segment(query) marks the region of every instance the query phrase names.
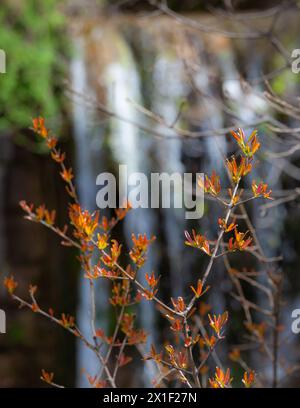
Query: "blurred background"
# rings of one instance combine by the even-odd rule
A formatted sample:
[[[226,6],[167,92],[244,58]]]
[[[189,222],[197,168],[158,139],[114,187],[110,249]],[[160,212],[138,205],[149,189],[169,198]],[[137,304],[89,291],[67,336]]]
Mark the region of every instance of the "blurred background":
[[[268,183],[281,203],[270,208],[249,205],[249,212],[267,259],[283,255],[283,261],[261,263],[255,257],[234,255],[231,263],[236,268],[243,267],[284,273],[281,332],[279,385],[299,387],[299,337],[291,332],[291,311],[300,307],[299,252],[299,147],[299,101],[300,75],[292,73],[290,57],[293,49],[300,48],[298,1],[171,1],[167,2],[84,0],[65,1],[53,0],[2,0],[0,7],[0,48],[7,52],[6,73],[0,76],[0,278],[13,274],[19,283],[19,291],[25,295],[30,283],[39,285],[38,301],[46,310],[50,307],[75,315],[80,327],[87,330],[88,292],[73,249],[63,248],[55,235],[24,219],[18,203],[22,199],[56,209],[59,226],[67,220],[67,197],[56,167],[29,129],[32,117],[42,115],[58,136],[76,175],[76,181],[82,205],[91,210],[96,209],[96,176],[103,171],[118,172],[118,164],[127,164],[129,171],[154,172],[210,172],[214,167],[222,176],[220,181],[227,183],[222,159],[235,151],[235,145],[227,135],[230,128],[244,127],[247,132],[257,128],[262,146],[254,176]],[[0,287],[0,307],[7,313],[7,333],[0,335],[0,387],[23,387],[44,386],[39,379],[41,368],[55,372],[56,381],[70,386],[86,386],[83,367],[91,374],[97,370],[88,352],[80,347],[71,336],[41,317],[17,307]],[[171,296],[189,296],[189,285],[200,276],[207,259],[184,245],[184,230],[194,227],[213,239],[217,233],[216,217],[220,216],[220,208],[213,202],[207,202],[203,219],[192,222],[184,219],[184,209],[135,209],[115,232],[115,237],[130,246],[131,232],[153,234],[158,237],[150,252],[145,271],[155,270],[161,276],[161,296],[168,301]],[[229,309],[230,323],[223,351],[225,357],[233,346],[243,341],[244,310],[234,295],[235,287],[222,262],[218,262],[210,279],[208,302],[214,314]],[[151,334],[149,341],[159,344],[167,337],[168,328],[150,302],[141,302],[139,323]],[[122,371],[120,381],[123,386],[150,385],[151,374],[144,372],[143,363],[131,364]],[[98,325],[109,332],[113,316],[107,302],[108,285],[101,283],[97,289]],[[268,381],[272,364],[245,347],[247,363],[257,366]],[[246,293],[249,300],[265,307],[266,295],[248,287]],[[274,95],[289,102],[295,109],[279,104]],[[252,310],[254,321],[260,322],[267,318]]]

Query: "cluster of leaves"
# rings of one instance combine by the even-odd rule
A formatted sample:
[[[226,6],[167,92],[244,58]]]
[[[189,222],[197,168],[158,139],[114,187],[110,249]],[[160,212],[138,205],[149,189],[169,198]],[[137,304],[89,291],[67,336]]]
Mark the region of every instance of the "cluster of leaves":
[[[220,177],[213,171],[211,177],[206,174],[204,180],[199,179],[198,183],[205,193],[209,194],[227,208],[227,211],[224,218],[219,218],[218,222],[221,232],[214,248],[212,249],[208,240],[204,235],[198,234],[193,230],[191,236],[186,230],[185,234],[187,239],[186,244],[201,250],[209,256],[216,256],[218,251],[220,242],[224,234],[233,232],[233,237],[230,238],[227,244],[228,253],[238,250],[243,251],[251,248],[252,238],[248,236],[248,231],[244,232],[240,232],[237,225],[234,220],[230,221],[233,207],[259,197],[270,199],[272,191],[268,189],[268,185],[262,182],[257,183],[253,179],[252,186],[253,196],[241,201],[242,190],[239,191],[239,186],[242,179],[252,170],[254,157],[260,146],[257,137],[257,132],[253,131],[248,140],[243,130],[239,128],[238,132],[231,131],[232,135],[237,142],[241,152],[239,159],[234,156],[226,160],[227,170],[232,183],[232,187],[228,189],[228,198],[220,197],[221,189]]]
[[[208,377],[209,368],[208,360],[214,358],[216,347],[225,337],[225,328],[229,318],[227,310],[221,314],[209,314],[211,306],[201,300],[209,288],[206,283],[216,258],[226,256],[228,252],[243,251],[255,253],[249,233],[240,231],[235,221],[233,212],[241,203],[261,197],[270,198],[271,193],[265,183],[253,184],[253,195],[242,201],[242,192],[239,186],[241,179],[251,172],[255,153],[260,146],[254,131],[247,141],[243,130],[231,133],[238,143],[241,154],[239,158],[234,156],[226,163],[231,182],[227,197],[223,197],[219,176],[214,172],[211,177],[206,176],[204,182],[199,181],[201,187],[225,208],[225,214],[217,221],[220,228],[217,239],[210,241],[203,235],[193,230],[191,234],[185,231],[186,245],[201,250],[210,260],[201,278],[191,288],[191,295],[188,303],[183,297],[171,298],[168,304],[159,299],[159,287],[160,277],[153,272],[144,273],[141,268],[146,264],[148,247],[156,238],[144,235],[132,236],[132,246],[127,255],[128,262],[121,265],[120,258],[123,251],[122,245],[116,240],[111,238],[111,233],[116,224],[123,219],[131,208],[129,204],[121,209],[116,209],[115,217],[109,219],[100,216],[99,212],[91,213],[80,206],[73,180],[73,173],[71,168],[67,166],[65,154],[57,148],[57,139],[45,125],[44,119],[40,117],[33,120],[33,130],[46,144],[54,161],[60,166],[60,173],[71,201],[69,205],[69,224],[60,229],[55,223],[55,211],[48,211],[45,206],[35,207],[22,201],[21,206],[30,221],[37,222],[54,231],[62,240],[63,245],[75,247],[80,251],[79,259],[85,277],[90,283],[91,309],[91,328],[93,335],[93,342],[88,341],[77,326],[75,318],[64,313],[56,318],[53,309],[44,312],[35,299],[36,286],[29,286],[30,302],[23,299],[16,295],[17,283],[13,277],[6,278],[4,283],[10,295],[22,305],[30,308],[33,312],[41,314],[63,327],[77,337],[89,348],[93,350],[102,368],[97,376],[87,373],[89,382],[94,387],[118,386],[116,381],[119,368],[131,362],[131,357],[124,352],[131,347],[135,347],[142,353],[145,360],[152,360],[157,364],[158,376],[152,381],[155,386],[165,385],[170,381],[179,381],[190,388],[210,386],[214,388],[226,388],[231,387],[232,378],[229,369],[221,368],[217,365],[213,376]],[[155,302],[162,316],[169,323],[174,342],[168,342],[159,352],[153,344],[148,352],[144,349],[148,334],[141,328],[137,328],[134,306],[142,301]],[[113,333],[109,335],[96,326],[95,313],[95,281],[99,279],[108,279],[111,283],[111,293],[108,300],[115,309],[117,318]],[[261,342],[264,336],[264,326],[249,321],[247,330]],[[244,375],[241,380],[245,387],[251,387],[255,381],[255,373],[243,363]],[[58,386],[53,381],[54,375],[43,370],[41,378],[46,382]],[[231,353],[231,361],[243,362],[238,348]],[[145,278],[146,284],[142,283],[141,274]],[[233,234],[226,242],[226,236]],[[99,261],[94,263],[95,256]]]

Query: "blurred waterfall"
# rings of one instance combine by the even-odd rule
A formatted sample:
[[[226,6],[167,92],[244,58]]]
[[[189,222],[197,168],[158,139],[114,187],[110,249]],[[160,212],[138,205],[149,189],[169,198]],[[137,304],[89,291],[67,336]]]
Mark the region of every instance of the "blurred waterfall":
[[[209,73],[210,68],[209,64],[205,59],[203,55],[199,55],[200,61],[202,62],[199,70],[195,76],[195,83],[199,92],[197,99],[198,104],[203,107],[203,119],[201,122],[201,128],[203,129],[212,131],[212,135],[208,137],[204,138],[204,150],[205,154],[203,167],[206,173],[211,172],[213,168],[219,173],[224,173],[224,156],[226,156],[227,146],[225,137],[221,136],[214,136],[213,131],[218,129],[224,127],[224,117],[222,107],[216,102],[218,98],[218,89],[210,82]]]
[[[220,91],[217,84],[210,79],[211,62],[206,58],[205,49],[202,44],[199,53],[199,67],[195,75],[194,81],[198,91],[196,103],[203,114],[202,120],[199,123],[199,130],[211,130],[211,135],[200,140],[203,152],[201,164],[201,171],[207,174],[211,174],[214,169],[220,175],[221,183],[225,182],[227,184],[228,181],[225,169],[224,157],[227,155],[227,144],[225,136],[214,135],[214,131],[224,127],[225,120],[222,105],[218,102]],[[201,233],[206,234],[213,239],[217,236],[219,229],[216,221],[220,216],[222,210],[218,204],[210,205],[209,210],[199,222]],[[223,295],[223,290],[224,266],[221,262],[217,262],[214,266],[214,276],[217,276],[220,281],[219,290],[209,293],[209,302],[217,312],[226,309],[226,299]],[[217,69],[221,71],[223,68],[223,64],[218,64]],[[218,59],[225,52],[218,54]]]
[[[232,50],[228,57],[228,65],[222,64],[228,68],[224,71],[225,79],[223,87],[225,95],[231,100],[231,103],[241,122],[250,124],[258,120],[260,116],[268,114],[268,106],[264,100],[256,94],[256,90],[259,90],[259,86],[254,87],[254,91],[252,90],[243,89],[240,81],[229,78],[238,78],[238,71],[234,66],[234,60]],[[262,215],[260,210],[260,206],[264,201],[261,199],[251,206],[252,224],[258,236],[259,242],[263,250],[266,257],[273,257],[278,255],[278,249],[280,246],[281,233],[284,221],[285,211],[282,207],[278,206]],[[274,163],[261,160],[258,166],[254,166],[251,179],[260,182],[261,180],[268,184],[271,189],[276,190],[281,190],[282,186],[281,179],[282,171],[275,161]],[[257,55],[246,68],[247,75],[247,79],[258,78],[263,69],[262,64],[262,59]],[[268,271],[275,272],[278,265],[275,263],[263,264],[258,260],[254,260],[259,271],[264,270],[264,273],[258,277],[262,284],[267,284],[266,273]],[[269,309],[270,305],[267,297],[257,295],[256,303],[262,308]],[[271,384],[272,378],[272,363],[270,360],[264,368],[265,374]],[[259,161],[259,159],[268,145],[266,138],[257,156]],[[261,363],[260,357],[254,354],[252,357],[254,360],[253,365],[259,367]],[[252,316],[254,316],[254,321],[260,321],[265,318],[260,314],[256,317],[252,310]],[[245,178],[245,184],[251,192],[251,183],[248,178]],[[255,129],[245,129],[247,137]],[[258,135],[261,141],[262,135]]]
[[[187,91],[183,81],[183,69],[182,62],[174,56],[169,56],[166,50],[159,50],[153,69],[153,90],[152,111],[163,117],[167,124],[171,125],[175,123],[180,107],[180,103]],[[170,295],[174,297],[184,294],[185,282],[186,278],[183,273],[183,233],[185,225],[184,210],[181,208],[174,208],[174,199],[171,203],[171,208],[161,209],[163,220],[163,226],[167,247],[167,254],[169,265],[170,277],[172,284],[170,287]],[[156,128],[166,136],[166,139],[162,139],[156,140],[156,159],[159,167],[155,171],[168,173],[170,175],[174,173],[178,173],[182,176],[185,170],[181,159],[182,153],[182,142],[178,136],[173,130],[161,125]]]
[[[260,88],[258,85],[253,89],[243,89],[241,83],[238,79],[238,71],[234,65],[234,57],[232,51],[227,56],[227,63],[220,66],[227,68],[223,71],[225,78],[223,87],[225,95],[230,99],[233,107],[239,118],[243,123],[250,124],[258,120],[262,116],[267,114],[269,109],[267,103],[256,93]],[[282,208],[277,207],[262,216],[260,209],[261,200],[258,204],[253,205],[253,224],[258,233],[263,249],[268,257],[272,257],[277,255],[277,251],[279,246],[281,230],[283,225],[284,219],[282,212]],[[252,174],[252,178],[258,182],[262,180],[268,184],[272,190],[278,190],[282,189],[281,180],[282,171],[277,162],[265,161],[260,160],[259,166],[254,166]],[[258,53],[255,58],[246,66],[247,79],[258,78],[263,69],[262,64],[262,59]],[[262,147],[258,154],[258,159],[263,152],[268,146],[268,140],[263,140]],[[246,177],[245,182],[248,188],[251,190],[251,185]],[[245,130],[248,136],[254,128]],[[263,135],[259,135],[260,139]]]
[[[129,46],[125,41],[120,38],[117,43],[119,47],[119,59],[109,64],[106,68],[104,76],[108,92],[108,106],[118,116],[125,117],[129,120],[127,122],[113,118],[109,121],[110,145],[115,165],[127,165],[128,176],[134,172],[140,172],[147,175],[150,171],[150,163],[148,155],[149,144],[147,141],[147,136],[142,135],[138,128],[130,123],[130,121],[139,122],[139,114],[134,104],[142,103],[139,73]],[[132,234],[146,233],[148,237],[156,234],[157,230],[157,221],[155,212],[150,208],[139,208],[129,212],[124,221],[124,234],[128,247],[132,246]],[[153,302],[143,300],[139,306],[141,311],[140,316],[140,323],[149,335],[148,338],[148,349],[151,343],[155,343],[157,337],[154,306]],[[139,279],[144,282],[144,272],[158,271],[158,261],[155,246],[152,245],[148,253],[146,266],[147,270],[142,269]],[[143,386],[150,386],[155,373],[146,365],[144,369],[143,382]],[[140,382],[140,377],[136,380]],[[119,185],[119,188],[125,187]]]
[[[73,119],[74,135],[76,158],[76,177],[79,199],[82,207],[91,211],[95,211],[96,207],[95,199],[96,195],[95,181],[97,175],[100,170],[101,156],[101,136],[99,128],[95,131],[91,125],[94,120],[94,111],[87,107],[81,95],[94,96],[93,90],[89,87],[86,69],[84,41],[81,39],[77,39],[76,44],[76,53],[71,64],[71,71],[72,89],[79,94],[75,94],[73,105]],[[89,317],[91,314],[89,281],[83,277],[82,270],[79,282],[79,302],[77,314],[77,318],[78,324],[83,334],[92,342],[92,336]],[[82,370],[84,369],[89,375],[95,375],[99,370],[99,366],[98,362],[94,357],[94,353],[78,341],[77,348],[77,382],[79,387],[86,387],[88,384],[86,377]],[[97,322],[101,328],[106,329],[107,323],[106,303],[100,300],[105,296],[99,296],[99,292],[106,291],[105,284],[102,280],[101,285],[96,285],[98,293],[97,300],[101,318]]]

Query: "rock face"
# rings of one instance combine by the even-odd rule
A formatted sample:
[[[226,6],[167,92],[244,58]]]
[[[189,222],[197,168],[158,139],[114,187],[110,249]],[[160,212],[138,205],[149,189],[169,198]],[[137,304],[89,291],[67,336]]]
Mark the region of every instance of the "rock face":
[[[19,283],[18,291],[24,298],[28,296],[27,290],[30,283],[39,285],[38,302],[46,309],[53,307],[58,313],[62,311],[74,313],[76,298],[76,264],[71,268],[67,261],[71,253],[60,247],[60,242],[55,236],[38,225],[25,220],[18,204],[21,199],[37,204],[45,203],[50,208],[58,208],[58,222],[63,224],[66,213],[66,206],[64,190],[56,171],[56,167],[47,156],[34,154],[23,148],[15,146],[9,137],[1,136],[0,163],[0,278],[2,287],[3,277],[12,274]],[[74,340],[49,322],[25,309],[19,310],[16,303],[10,301],[1,286],[0,291],[0,308],[6,311],[7,325],[7,334],[0,334],[0,387],[27,386],[41,386],[40,375],[41,368],[52,370],[59,368],[57,375],[63,382],[72,385],[74,369]],[[68,367],[67,373],[64,372],[64,367]],[[68,297],[62,295],[68,292]]]

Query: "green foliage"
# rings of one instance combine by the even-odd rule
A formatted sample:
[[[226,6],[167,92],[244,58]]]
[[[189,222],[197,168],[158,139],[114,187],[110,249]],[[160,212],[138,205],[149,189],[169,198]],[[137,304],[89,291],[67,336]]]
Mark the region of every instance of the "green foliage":
[[[57,118],[61,105],[61,84],[64,74],[64,59],[66,47],[64,30],[64,16],[59,12],[58,7],[61,2],[60,0],[2,0],[0,11],[0,48],[6,52],[6,74],[0,74],[0,130],[11,129],[17,129],[27,127],[30,122],[30,118],[40,113],[49,118]]]

